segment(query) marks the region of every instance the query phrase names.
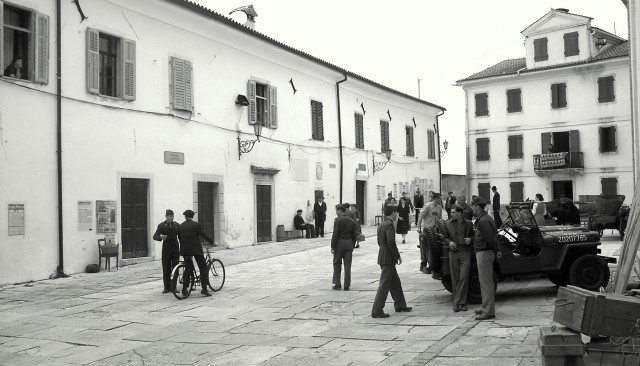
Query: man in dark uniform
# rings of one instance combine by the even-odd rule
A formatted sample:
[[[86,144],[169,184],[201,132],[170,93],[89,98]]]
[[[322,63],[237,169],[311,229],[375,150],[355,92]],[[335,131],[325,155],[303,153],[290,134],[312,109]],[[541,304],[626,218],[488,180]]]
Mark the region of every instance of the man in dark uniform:
[[[174,222],[174,212],[167,208],[165,218],[167,219],[158,225],[157,229],[153,236],[154,240],[163,242],[162,249],[162,255],[161,259],[163,271],[163,277],[164,289],[162,293],[166,293],[170,292],[171,288],[170,278],[172,269],[179,263],[179,249],[178,236],[180,225],[176,222]]]
[[[335,206],[337,218],[334,221],[334,227],[331,242],[331,251],[333,255],[333,289],[338,291],[341,287],[341,280],[340,282],[342,262],[344,262],[344,290],[349,291],[351,279],[351,267],[353,250],[356,240],[356,225],[354,221],[346,215],[346,204],[339,204]]]
[[[420,212],[424,205],[424,197],[421,192],[419,188],[417,188],[415,196],[414,194],[414,199],[413,201],[415,209],[415,224],[417,227],[418,219]]]
[[[493,215],[496,226],[499,228],[502,226],[502,220],[500,214],[500,195],[497,191],[497,187],[493,185],[492,190],[494,194],[492,201]]]
[[[314,205],[315,232],[316,237],[321,236],[319,237],[324,237],[324,224],[326,220],[326,216],[327,206],[324,201],[324,197],[319,196],[316,203]]]
[[[187,260],[186,256],[193,256],[199,268],[202,288],[201,294],[205,296],[211,296],[211,294],[208,290],[209,281],[208,276],[208,271],[202,248],[200,237],[206,240],[209,244],[214,245],[214,240],[208,235],[204,231],[201,224],[193,220],[195,213],[191,210],[187,210],[182,214],[185,216],[185,220],[180,226],[179,236],[180,242],[180,254]],[[190,282],[190,278],[185,279],[187,286]],[[192,261],[190,265],[194,265]]]
[[[378,262],[381,268],[381,274],[378,288],[372,309],[372,318],[386,318],[390,315],[383,312],[387,297],[390,292],[394,302],[394,307],[396,312],[408,312],[412,310],[412,307],[408,307],[403,293],[401,282],[396,269],[396,264],[400,265],[402,262],[395,240],[395,230],[393,222],[397,217],[397,206],[388,205],[385,209],[385,221],[378,227],[377,234],[377,238],[379,247]]]

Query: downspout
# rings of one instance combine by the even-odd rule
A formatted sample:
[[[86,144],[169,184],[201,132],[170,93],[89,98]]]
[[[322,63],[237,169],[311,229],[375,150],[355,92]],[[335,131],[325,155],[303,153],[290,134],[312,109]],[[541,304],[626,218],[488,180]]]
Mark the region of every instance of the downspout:
[[[636,32],[638,28],[638,24],[631,18],[636,15],[637,1],[635,0],[630,0],[624,3],[626,4],[628,10],[627,15],[629,27],[628,40],[630,46],[630,66],[629,70],[631,83],[630,87],[631,107],[631,117],[632,161],[633,183],[635,188],[639,173],[638,168],[638,131],[637,129],[638,125],[637,121],[638,115],[638,105],[637,98],[639,90],[637,90],[638,80],[637,70],[639,62],[637,61],[638,55],[635,45],[637,41]]]
[[[441,161],[442,157],[440,150],[440,138],[439,121],[439,117],[443,115],[445,111],[443,109],[440,114],[436,115],[436,124],[435,126],[436,128],[438,152],[439,177],[439,193],[442,193],[442,165]]]
[[[341,112],[340,93],[339,84],[343,83],[343,82],[347,81],[347,73],[343,73],[344,79],[336,82],[337,106],[338,120],[338,128],[339,148],[340,182],[339,204],[343,202],[342,197],[343,199],[343,178],[344,174],[343,157],[342,130],[341,132]]]
[[[57,277],[67,277],[64,273],[64,255],[63,232],[63,210],[62,187],[62,133],[61,98],[61,9],[61,0],[56,0],[56,57],[57,55],[56,71],[57,85],[56,98],[57,138],[57,179],[58,217],[58,241],[59,263],[57,269]]]

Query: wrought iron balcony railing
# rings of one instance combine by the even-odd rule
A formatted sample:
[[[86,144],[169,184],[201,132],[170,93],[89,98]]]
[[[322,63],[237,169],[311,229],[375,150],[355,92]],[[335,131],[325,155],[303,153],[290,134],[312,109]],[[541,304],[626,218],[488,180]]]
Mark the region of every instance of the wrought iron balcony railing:
[[[533,156],[534,170],[539,171],[543,170],[546,171],[551,170],[574,169],[584,169],[584,163],[583,152],[561,152],[557,153],[538,154]]]

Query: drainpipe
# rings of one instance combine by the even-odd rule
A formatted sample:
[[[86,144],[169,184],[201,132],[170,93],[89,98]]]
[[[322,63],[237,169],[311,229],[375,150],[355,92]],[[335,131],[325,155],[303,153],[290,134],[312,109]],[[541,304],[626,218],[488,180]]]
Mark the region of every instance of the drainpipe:
[[[61,0],[56,0],[56,57],[57,55],[56,71],[57,85],[56,98],[57,138],[57,186],[58,190],[57,194],[58,202],[58,241],[59,263],[57,269],[57,277],[67,277],[64,273],[64,255],[63,232],[63,210],[62,187],[62,134],[61,127],[62,123],[61,108]]]
[[[443,109],[440,114],[436,115],[436,122],[435,126],[437,135],[438,156],[439,174],[439,188],[440,192],[438,193],[442,193],[442,169],[441,171],[442,166],[441,162],[442,156],[440,152],[440,144],[439,123],[439,117],[443,115],[445,111]]]
[[[525,70],[527,68],[525,67],[522,68],[518,70],[517,71],[517,76],[520,76],[521,71]]]
[[[336,82],[337,106],[338,120],[338,133],[339,143],[340,177],[340,185],[339,202],[342,203],[343,193],[343,175],[344,177],[343,154],[342,134],[341,127],[341,112],[340,93],[339,84],[343,83],[343,82],[347,81],[347,74],[343,72],[344,79]]]

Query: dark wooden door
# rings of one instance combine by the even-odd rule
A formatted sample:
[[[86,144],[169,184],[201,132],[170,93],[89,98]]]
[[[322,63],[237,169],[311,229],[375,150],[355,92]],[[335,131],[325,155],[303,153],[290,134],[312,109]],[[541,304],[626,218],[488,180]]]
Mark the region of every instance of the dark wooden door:
[[[364,225],[364,218],[366,215],[365,211],[364,202],[366,182],[364,181],[356,181],[356,202],[357,208],[360,214],[359,220],[358,220],[361,225]]]
[[[127,258],[144,257],[148,255],[148,202],[147,198],[148,192],[148,180],[142,179],[129,179],[123,178],[121,181],[121,201],[122,213],[121,217],[122,239],[122,257]]]
[[[198,182],[198,217],[197,221],[202,225],[204,230],[209,236],[214,237],[215,228],[214,215],[215,184],[208,182]]]
[[[572,180],[566,181],[553,181],[553,199],[558,199],[566,197],[573,200],[573,193]]]
[[[271,224],[271,185],[256,185],[256,208],[257,218],[256,216],[257,224],[257,242],[263,242],[272,241]]]

